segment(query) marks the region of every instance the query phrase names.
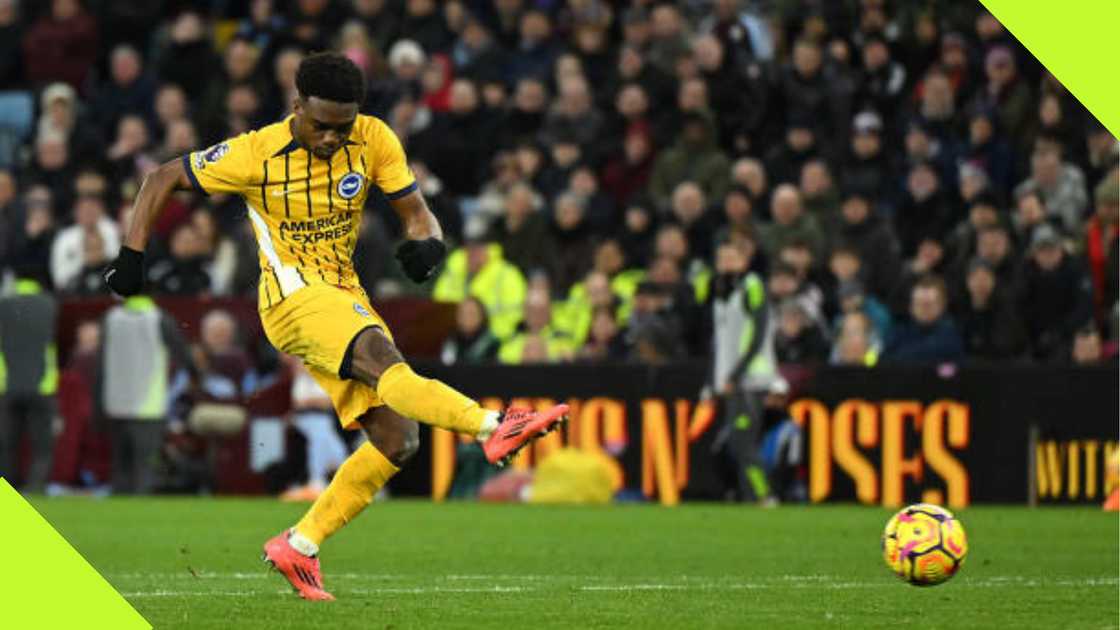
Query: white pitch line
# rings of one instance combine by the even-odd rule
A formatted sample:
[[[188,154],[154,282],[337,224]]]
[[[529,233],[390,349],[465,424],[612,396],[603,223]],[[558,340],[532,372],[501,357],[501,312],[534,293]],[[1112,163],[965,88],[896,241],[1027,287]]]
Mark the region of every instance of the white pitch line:
[[[601,584],[576,586],[576,590],[583,592],[702,591],[729,591],[790,588],[849,589],[883,588],[883,581],[829,581],[828,576],[783,576],[755,581],[704,581],[695,577],[681,576],[685,581],[672,583],[646,582],[626,584]],[[995,588],[1018,587],[1059,587],[1063,588],[1114,587],[1120,584],[1120,578],[1109,577],[1038,579],[1015,576],[994,576],[973,580],[964,580],[963,584],[968,587]],[[547,589],[542,586],[450,587],[441,586],[417,587],[394,587],[363,589],[331,589],[340,595],[361,596],[392,595],[422,595],[444,593],[513,593],[554,592],[555,588]],[[244,597],[290,593],[283,589],[222,591],[161,589],[152,591],[128,591],[121,594],[128,598],[163,597],[207,597],[211,596]],[[212,574],[211,577],[252,575],[261,579],[269,576],[236,573],[232,574]],[[363,574],[340,574],[361,578]],[[438,576],[435,580],[452,576]]]

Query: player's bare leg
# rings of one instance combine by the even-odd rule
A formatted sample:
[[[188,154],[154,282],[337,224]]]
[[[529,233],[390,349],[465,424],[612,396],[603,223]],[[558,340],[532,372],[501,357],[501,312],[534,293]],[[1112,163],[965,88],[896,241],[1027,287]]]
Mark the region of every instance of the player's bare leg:
[[[487,459],[492,463],[504,465],[523,447],[545,434],[558,428],[566,418],[567,405],[559,405],[541,412],[525,409],[508,409],[503,412],[485,411],[476,402],[438,381],[415,375],[391,340],[375,326],[361,332],[354,341],[350,375],[375,388],[382,401],[401,415],[441,428],[474,436],[482,443]]]

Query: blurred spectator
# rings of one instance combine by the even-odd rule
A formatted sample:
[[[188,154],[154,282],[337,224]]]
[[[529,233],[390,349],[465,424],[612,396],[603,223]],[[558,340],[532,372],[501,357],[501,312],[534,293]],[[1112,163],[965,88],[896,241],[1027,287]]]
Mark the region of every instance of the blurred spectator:
[[[1063,229],[1069,232],[1076,232],[1084,219],[1088,204],[1084,175],[1076,165],[1063,161],[1063,147],[1058,139],[1046,136],[1041,136],[1035,141],[1030,160],[1030,177],[1019,184],[1015,191],[1017,197],[1031,187],[1038,191],[1048,216],[1060,221]]]
[[[439,301],[458,302],[469,296],[476,297],[485,305],[493,334],[499,339],[505,339],[513,334],[522,314],[522,306],[526,298],[527,285],[524,275],[512,264],[503,257],[501,246],[488,240],[484,233],[485,228],[469,221],[464,229],[464,245],[451,252],[434,286],[432,298]]]
[[[774,344],[775,357],[778,363],[812,364],[824,361],[829,356],[829,345],[819,328],[809,320],[801,306],[796,300],[790,300],[779,305],[777,309],[777,323]]]
[[[969,119],[966,153],[969,163],[980,169],[992,183],[993,189],[1001,195],[1008,195],[1013,184],[1014,163],[1012,149],[999,130],[997,116],[992,110],[977,106]]]
[[[58,378],[57,351],[54,339],[58,308],[56,300],[43,286],[44,276],[39,268],[17,268],[14,293],[0,297],[0,363],[4,378],[0,380],[0,475],[10,480],[26,492],[40,493],[44,491],[51,467]],[[21,446],[26,436],[30,447],[26,475],[22,474],[20,463]]]
[[[775,189],[770,208],[772,222],[761,227],[762,243],[767,256],[773,259],[784,246],[793,241],[800,240],[809,243],[815,259],[819,259],[823,256],[824,246],[824,237],[820,226],[814,217],[806,214],[802,206],[800,194],[793,184],[782,184]]]
[[[152,264],[147,273],[149,283],[154,293],[176,295],[195,295],[212,292],[212,281],[205,267],[207,246],[199,229],[194,223],[185,223],[178,226],[171,235],[169,256]]]
[[[200,290],[208,290],[217,295],[228,295],[232,293],[239,265],[243,264],[234,240],[220,230],[211,211],[206,208],[198,208],[191,214],[190,223],[195,229],[197,237],[201,242],[199,250],[204,260],[203,269],[208,282],[201,284]]]
[[[972,260],[966,273],[966,287],[967,293],[957,314],[957,319],[960,323],[966,353],[969,357],[992,360],[1011,359],[1022,356],[1027,346],[1026,333],[1021,319],[1015,311],[1011,293],[1015,285],[1002,282],[995,267],[988,261],[982,258]]]
[[[866,314],[857,311],[845,315],[841,321],[840,329],[831,356],[831,362],[837,365],[867,367],[873,367],[877,363],[881,347],[875,336],[874,330],[870,320]]]
[[[74,209],[75,224],[60,230],[55,238],[50,251],[50,266],[51,276],[54,286],[61,289],[70,286],[81,272],[86,260],[84,240],[86,232],[96,232],[100,237],[104,259],[110,260],[117,255],[121,242],[117,226],[106,214],[105,202],[102,198],[93,196],[83,196],[77,200]]]
[[[76,276],[65,287],[59,287],[62,291],[76,295],[85,296],[109,294],[109,290],[104,280],[103,275],[111,259],[106,253],[103,236],[96,230],[86,230],[81,233],[82,266]]]
[[[250,393],[243,387],[250,368],[249,357],[240,345],[237,322],[229,312],[221,309],[213,309],[206,313],[200,321],[199,344],[195,353],[195,362],[201,373],[201,389],[204,396],[209,399],[239,403]]]
[[[197,99],[204,91],[220,62],[207,35],[206,26],[198,13],[191,11],[183,11],[172,22],[168,31],[168,41],[157,54],[156,63],[158,76],[163,80],[179,86],[183,90]],[[254,5],[263,3],[254,1]]]
[[[1019,73],[1014,55],[1006,46],[996,46],[989,49],[985,58],[984,67],[987,83],[983,93],[978,95],[979,101],[997,112],[1001,128],[1005,130],[1010,138],[1019,139],[1020,143],[1026,138],[1031,116],[1032,97],[1030,89]]]
[[[546,246],[550,243],[553,256],[549,264],[549,274],[555,291],[560,294],[565,294],[589,269],[593,260],[594,237],[586,216],[586,198],[576,193],[568,192],[557,197],[553,203],[552,220],[550,224]]]
[[[884,127],[882,119],[877,113],[870,111],[862,111],[853,118],[849,158],[841,169],[841,178],[845,185],[856,187],[866,191],[882,203],[889,203],[890,199],[889,194],[896,180],[893,166],[884,151]]]
[[[455,328],[451,336],[444,342],[440,356],[443,364],[476,364],[493,362],[497,357],[500,344],[491,332],[485,306],[478,298],[471,296],[460,301],[456,310]]]
[[[840,193],[835,184],[830,167],[824,159],[815,158],[808,161],[802,166],[799,178],[799,189],[801,194],[803,207],[806,213],[814,217],[819,225],[830,230],[834,228],[838,217],[841,204],[841,198]]]
[[[1120,176],[1114,175],[1101,180],[1094,192],[1095,212],[1086,225],[1085,244],[1085,253],[1093,282],[1097,320],[1103,323],[1105,312],[1115,306],[1120,296],[1118,272],[1120,268],[1120,204]]]
[[[146,297],[133,297],[109,310],[103,318],[97,390],[98,414],[109,422],[113,457],[112,486],[115,494],[142,494],[152,492],[157,482],[155,466],[163,438],[167,412],[168,384],[173,365],[191,373],[192,382],[198,383],[198,371],[174,320]]]
[[[838,313],[834,330],[838,330],[842,325],[842,320],[848,315],[855,312],[863,313],[871,324],[873,339],[880,341],[889,339],[893,325],[890,313],[886,306],[872,295],[866,292],[862,283],[857,278],[840,283],[837,290],[837,299]]]
[[[79,124],[80,108],[75,90],[66,83],[58,82],[45,87],[40,97],[40,115],[37,127],[37,137],[60,137],[65,138],[69,155],[80,161],[91,161],[100,157],[97,152],[101,150],[102,141],[97,125]]]
[[[96,20],[82,8],[80,0],[51,0],[50,7],[27,31],[23,40],[23,59],[25,75],[34,86],[43,85],[53,81],[63,81],[77,90],[83,90],[91,69],[98,58],[98,30]]]
[[[626,132],[621,151],[609,159],[603,169],[602,184],[604,191],[610,195],[617,207],[625,207],[638,193],[646,189],[653,167],[655,155],[648,132],[637,130]]]
[[[884,360],[892,362],[926,363],[954,361],[962,358],[964,350],[959,332],[954,322],[946,313],[948,298],[945,282],[938,276],[926,276],[917,282],[911,292],[910,319],[894,326],[883,354]]]
[[[603,115],[594,106],[591,89],[586,79],[581,76],[568,78],[559,84],[556,104],[545,117],[541,133],[541,140],[547,144],[552,144],[562,138],[576,142],[585,151],[590,151],[603,130],[604,122]]]
[[[1048,225],[1037,227],[1032,237],[1021,289],[1018,298],[1018,306],[1023,316],[1032,345],[1032,357],[1041,360],[1055,360],[1064,352],[1076,331],[1090,321],[1092,316],[1092,283],[1090,278],[1066,252],[1056,231]]]
[[[950,229],[954,216],[946,194],[943,190],[934,170],[927,163],[919,163],[912,167],[905,180],[906,186],[901,203],[894,216],[894,229],[899,239],[903,256],[915,254],[920,243],[927,237],[940,241]]]
[[[617,361],[625,359],[629,351],[626,345],[622,331],[613,309],[608,306],[596,306],[592,313],[589,331],[585,342],[577,354],[577,359],[585,361]]]
[[[655,162],[650,181],[650,193],[655,203],[662,208],[668,208],[673,189],[683,181],[690,180],[698,184],[709,198],[722,198],[728,187],[729,163],[727,157],[715,144],[714,127],[709,116],[691,112],[684,117],[683,126],[673,146],[661,152]]]
[[[835,236],[837,242],[858,252],[869,292],[878,296],[889,296],[897,283],[901,258],[898,243],[888,224],[873,208],[871,196],[857,188],[845,193],[840,215],[841,220]]]
[[[25,65],[21,50],[22,35],[25,27],[21,19],[18,0],[0,0],[0,91],[8,90],[22,86],[25,74]]]
[[[38,269],[45,277],[50,277],[51,259],[51,245],[55,238],[56,228],[54,213],[51,208],[51,192],[44,186],[34,186],[24,193],[23,200],[22,216],[15,217],[7,263],[12,268]]]
[[[127,114],[138,114],[148,121],[153,118],[153,107],[155,88],[151,78],[145,75],[142,57],[136,49],[126,44],[120,44],[112,50],[109,57],[109,82],[103,85],[93,98],[91,115],[101,128],[115,128],[121,116]]]
[[[510,364],[544,362],[554,362],[570,358],[573,351],[572,342],[565,334],[552,323],[553,315],[551,299],[547,290],[531,290],[526,296],[522,321],[516,332],[502,343],[498,353],[499,362]]]
[[[819,157],[820,151],[814,129],[815,122],[803,112],[795,110],[789,114],[783,142],[776,145],[766,153],[766,168],[771,180],[774,184],[797,182],[803,167],[809,160]]]

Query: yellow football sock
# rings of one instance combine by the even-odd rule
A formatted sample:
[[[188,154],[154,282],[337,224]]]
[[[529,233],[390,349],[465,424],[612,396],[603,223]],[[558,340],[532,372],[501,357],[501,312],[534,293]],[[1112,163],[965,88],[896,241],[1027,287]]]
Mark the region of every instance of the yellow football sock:
[[[336,472],[331,482],[296,526],[296,531],[316,545],[320,544],[354,518],[368,505],[381,487],[399,471],[379,450],[367,442],[351,455]]]
[[[439,381],[418,376],[404,361],[393,365],[383,372],[377,384],[377,393],[381,400],[400,415],[437,427],[474,436],[483,428],[488,412],[480,407],[476,402]]]

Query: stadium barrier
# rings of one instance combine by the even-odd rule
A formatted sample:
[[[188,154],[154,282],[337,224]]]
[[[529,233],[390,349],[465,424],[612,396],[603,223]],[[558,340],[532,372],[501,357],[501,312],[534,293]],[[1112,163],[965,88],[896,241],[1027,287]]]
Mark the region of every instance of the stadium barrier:
[[[974,502],[1100,502],[1105,494],[1105,462],[1118,448],[1119,389],[1117,368],[969,367],[944,366],[925,368],[858,369],[824,368],[797,373],[790,417],[805,429],[806,482],[810,501],[856,501],[893,507],[921,499],[960,508]],[[562,445],[597,450],[609,455],[622,486],[669,505],[684,499],[715,499],[723,493],[709,453],[716,423],[711,405],[695,400],[706,373],[703,363],[666,366],[594,365],[459,367],[421,365],[421,372],[444,380],[494,407],[513,403],[541,407],[562,400],[572,405],[572,420],[563,435],[550,435],[514,463],[525,468]],[[438,430],[424,433],[421,461],[412,464],[394,482],[398,494],[429,494],[438,501],[446,497],[456,468],[456,437]]]
[[[789,414],[805,431],[805,479],[810,501],[855,501],[893,506],[920,499],[959,507],[973,502],[1036,503],[1100,502],[1107,494],[1105,461],[1118,450],[1119,387],[1117,365],[1098,368],[1012,366],[903,368],[825,368],[789,371],[794,390]],[[626,364],[526,366],[444,366],[430,361],[453,324],[453,306],[416,298],[378,301],[378,309],[420,372],[444,380],[493,407],[509,404],[548,405],[561,400],[573,406],[572,421],[562,435],[549,435],[514,464],[526,468],[552,449],[568,445],[600,451],[610,457],[619,485],[666,504],[691,499],[717,499],[723,492],[709,453],[716,423],[711,406],[696,401],[708,369],[701,361],[655,367]],[[281,383],[249,400],[250,428],[220,443],[216,471],[220,493],[262,493],[265,484],[251,462],[249,439],[255,419],[281,417],[287,404],[286,384]],[[393,493],[446,499],[455,477],[458,437],[423,427],[420,454],[390,484]],[[162,298],[156,301],[179,320],[188,337],[196,337],[199,321],[212,307],[228,309],[243,325],[243,336],[251,345],[263,340],[253,300],[233,299]],[[65,363],[79,322],[97,317],[114,302],[96,299],[64,302],[59,323],[60,358]]]

